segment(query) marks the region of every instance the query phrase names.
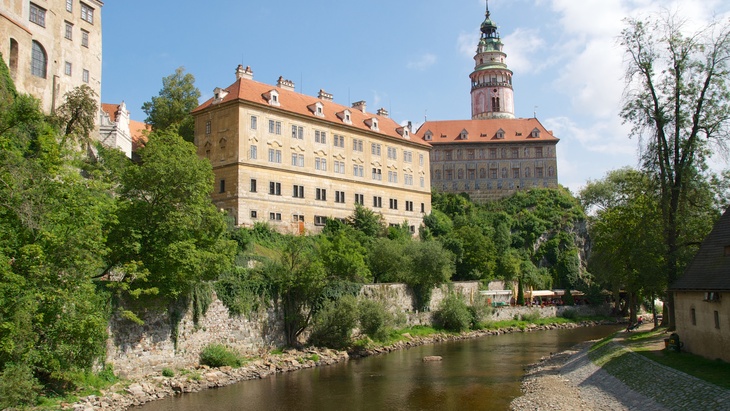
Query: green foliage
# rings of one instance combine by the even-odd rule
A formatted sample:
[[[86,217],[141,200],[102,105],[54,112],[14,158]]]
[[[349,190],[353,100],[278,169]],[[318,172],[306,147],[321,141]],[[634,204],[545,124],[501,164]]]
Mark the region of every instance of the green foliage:
[[[565,293],[562,297],[562,301],[564,305],[568,306],[572,306],[575,305],[575,301],[570,289],[566,289]],[[564,317],[567,318],[569,317]]]
[[[472,322],[472,316],[467,306],[462,297],[453,293],[449,293],[441,303],[438,310],[434,314],[434,321],[435,325],[449,331],[460,332],[469,329]]]
[[[453,255],[438,242],[434,241],[409,242],[405,248],[407,273],[403,280],[414,290],[416,309],[422,311],[430,309],[429,305],[432,291],[435,286],[449,282],[455,271],[453,259]]]
[[[406,256],[405,251],[406,243],[396,241],[385,238],[379,238],[372,241],[369,247],[367,259],[369,268],[375,283],[383,283],[404,281],[406,274]]]
[[[223,345],[219,344],[210,344],[203,349],[200,353],[200,364],[212,367],[222,367],[226,366],[235,367],[240,367],[243,362],[241,356]]]
[[[493,307],[490,306],[486,298],[478,297],[472,304],[467,307],[469,311],[471,319],[470,326],[471,329],[481,329],[485,327],[494,311]]]
[[[372,278],[368,267],[365,260],[367,253],[367,249],[357,240],[354,230],[350,229],[342,229],[329,236],[322,236],[320,243],[320,254],[328,276],[355,282],[359,282],[364,283],[371,282]]]
[[[354,296],[343,296],[342,298],[332,301],[325,302],[322,308],[316,313],[313,324],[309,342],[315,346],[326,347],[337,349],[343,349],[349,347],[351,343],[351,334],[357,323],[358,311],[357,301]]]
[[[30,366],[25,364],[6,363],[0,375],[0,409],[11,409],[18,406],[28,406],[36,403],[41,387],[36,379]]]
[[[235,316],[246,315],[253,313],[268,305],[271,298],[271,286],[267,280],[259,270],[251,269],[247,269],[238,266],[233,268],[230,272],[222,274],[219,280],[215,282],[215,291],[220,301],[227,307],[230,314]]]
[[[538,310],[532,310],[528,312],[528,313],[520,315],[521,320],[528,323],[537,323],[541,318],[540,314]]]
[[[386,228],[385,221],[382,215],[374,211],[359,204],[356,204],[353,214],[347,218],[347,223],[362,234],[365,241],[371,241],[376,238],[385,236],[387,232]]]
[[[384,341],[390,333],[393,322],[393,316],[388,310],[383,302],[365,299],[358,302],[358,317],[361,331],[375,341]]]
[[[566,309],[561,312],[560,316],[563,318],[567,319],[574,320],[578,318],[578,313],[576,310],[572,309]]]
[[[182,136],[185,141],[192,142],[194,138],[194,120],[190,112],[198,106],[198,100],[202,93],[194,86],[195,79],[193,75],[185,72],[184,67],[179,67],[173,74],[162,79],[163,86],[158,95],[142,105],[142,109],[147,115],[145,122],[152,126],[153,131],[162,131],[169,130]]]
[[[66,140],[70,139],[78,142],[82,144],[81,149],[89,149],[93,140],[92,134],[95,129],[95,125],[98,114],[97,96],[93,89],[84,83],[64,95],[64,103],[59,106],[55,111],[52,120],[62,131],[61,148],[65,145]]]
[[[171,378],[175,376],[175,371],[170,368],[166,368],[168,367],[162,369],[162,376],[169,378]]]

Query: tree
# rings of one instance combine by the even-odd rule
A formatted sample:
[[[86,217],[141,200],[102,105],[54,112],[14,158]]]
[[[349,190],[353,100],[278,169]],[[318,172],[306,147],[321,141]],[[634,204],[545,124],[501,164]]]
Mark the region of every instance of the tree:
[[[344,279],[353,282],[365,283],[372,280],[372,276],[366,262],[367,249],[359,243],[356,239],[352,228],[337,230],[333,235],[326,237],[322,237],[320,244],[320,254],[328,276],[335,278]]]
[[[374,211],[359,204],[356,204],[352,215],[347,218],[347,223],[364,235],[364,240],[369,242],[378,237],[383,237],[387,232],[384,219],[382,215]]]
[[[194,119],[190,112],[199,105],[200,92],[194,84],[195,80],[193,75],[185,72],[184,67],[178,67],[173,74],[162,79],[163,85],[158,96],[154,97],[150,101],[143,104],[142,109],[147,115],[145,122],[151,125],[153,131],[163,131],[172,127],[185,141],[194,142]]]
[[[62,148],[68,139],[81,143],[84,149],[88,150],[91,146],[93,140],[92,135],[95,129],[95,125],[98,112],[98,106],[96,100],[97,96],[93,89],[84,84],[71,90],[66,94],[64,103],[56,109],[53,118],[54,122],[61,128],[62,137],[61,144]]]
[[[194,146],[171,131],[150,133],[149,142],[138,152],[142,161],[138,164],[127,163],[118,175],[118,222],[109,226],[109,246],[111,250],[106,271],[121,268],[124,277],[120,284],[133,296],[156,294],[169,301],[188,296],[196,284],[216,278],[230,267],[236,252],[236,242],[228,239],[225,215],[212,204],[209,194],[213,185],[213,174],[209,161],[198,159]]]
[[[627,27],[622,31],[621,42],[627,57],[625,100],[621,113],[624,120],[633,125],[632,135],[638,137],[642,148],[643,167],[656,181],[659,187],[660,220],[667,252],[665,271],[666,280],[670,284],[676,280],[680,272],[680,223],[690,204],[687,200],[687,190],[693,179],[702,178],[706,159],[713,143],[725,146],[730,122],[730,97],[727,84],[730,65],[730,25],[715,22],[695,33],[685,36],[685,21],[676,15],[665,14],[647,19],[626,19]],[[669,305],[669,328],[675,329],[673,294],[667,293],[666,301]]]

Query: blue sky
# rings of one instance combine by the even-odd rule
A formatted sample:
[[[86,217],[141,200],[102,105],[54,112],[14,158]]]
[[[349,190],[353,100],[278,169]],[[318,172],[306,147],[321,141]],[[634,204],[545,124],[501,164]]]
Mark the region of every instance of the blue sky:
[[[335,102],[345,105],[364,99],[370,112],[385,107],[400,124],[411,120],[418,127],[426,117],[430,120],[468,119],[470,115],[470,74],[485,8],[484,0],[434,0],[366,1],[318,0],[307,2],[284,0],[210,0],[206,2],[187,0],[117,0],[105,2],[102,12],[103,46],[102,100],[106,103],[126,103],[133,119],[143,121],[146,117],[140,106],[160,92],[161,80],[181,66],[194,75],[204,102],[215,88],[233,84],[236,65],[252,66],[255,80],[274,85],[280,75],[294,82],[298,91],[315,97],[321,88],[334,95]],[[602,178],[609,169],[637,165],[637,141],[628,138],[629,129],[618,116],[623,88],[623,53],[616,41],[626,16],[644,16],[662,8],[678,11],[697,26],[715,16],[730,17],[730,2],[716,0],[490,0],[491,17],[499,26],[509,67],[514,71],[515,109],[517,117],[531,117],[535,111],[538,119],[562,141],[558,144],[559,182],[575,192],[589,180]],[[715,168],[728,168],[727,158],[714,158]]]

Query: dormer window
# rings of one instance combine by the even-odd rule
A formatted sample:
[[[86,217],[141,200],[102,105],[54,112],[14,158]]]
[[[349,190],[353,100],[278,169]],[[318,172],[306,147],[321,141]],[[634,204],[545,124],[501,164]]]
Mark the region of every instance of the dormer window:
[[[463,140],[467,140],[468,138],[468,131],[465,129],[464,129],[460,132],[459,139]]]
[[[213,104],[215,104],[219,103],[228,95],[228,91],[218,87],[214,89],[214,99]]]
[[[312,104],[308,106],[307,106],[310,111],[311,112],[315,115],[320,117],[324,117],[324,107],[322,103],[318,101],[318,102]]]
[[[341,119],[345,124],[352,124],[351,114],[350,110],[346,109],[342,111],[337,113],[336,112],[337,117]]]
[[[431,141],[433,137],[433,133],[429,130],[424,134],[424,140],[429,141]]]
[[[269,104],[269,105],[274,106],[280,106],[279,93],[277,90],[271,90],[263,95],[263,96]]]
[[[505,131],[504,130],[500,128],[497,132],[496,134],[496,138],[499,139],[504,139],[505,135]]]
[[[370,118],[365,120],[365,123],[371,130],[375,131],[379,131],[378,120],[377,118]]]
[[[539,138],[540,136],[540,130],[538,128],[534,128],[532,131],[530,136],[533,138]]]
[[[410,131],[408,127],[400,127],[396,129],[397,133],[401,135],[402,137],[406,139],[410,139]]]

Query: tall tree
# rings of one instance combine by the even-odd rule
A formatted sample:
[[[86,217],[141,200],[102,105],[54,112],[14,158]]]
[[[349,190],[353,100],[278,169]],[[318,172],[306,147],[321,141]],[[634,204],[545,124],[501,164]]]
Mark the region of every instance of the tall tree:
[[[158,96],[154,97],[150,101],[143,104],[142,109],[147,115],[145,122],[152,126],[153,131],[164,131],[171,127],[188,142],[193,142],[194,136],[194,120],[190,112],[199,105],[198,101],[201,95],[199,89],[194,85],[195,79],[193,75],[185,72],[184,67],[179,67],[173,74],[162,79],[163,85]]]
[[[61,144],[63,147],[68,139],[75,141],[81,144],[82,148],[88,150],[93,143],[93,134],[98,113],[98,106],[96,100],[97,96],[93,89],[84,84],[66,93],[64,103],[57,108],[53,116],[53,120],[61,130],[62,137]]]
[[[657,181],[660,192],[661,223],[667,250],[666,277],[669,285],[679,276],[680,226],[682,215],[690,204],[686,199],[687,190],[693,179],[701,178],[712,143],[726,145],[730,120],[730,97],[727,83],[730,64],[730,25],[715,22],[697,32],[686,35],[685,21],[677,15],[667,13],[645,19],[626,19],[627,27],[622,31],[621,42],[627,57],[625,100],[622,111],[622,118],[633,125],[632,134],[638,137],[641,145],[643,166]],[[669,305],[669,328],[675,328],[673,296],[668,292],[666,301]]]

